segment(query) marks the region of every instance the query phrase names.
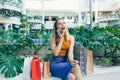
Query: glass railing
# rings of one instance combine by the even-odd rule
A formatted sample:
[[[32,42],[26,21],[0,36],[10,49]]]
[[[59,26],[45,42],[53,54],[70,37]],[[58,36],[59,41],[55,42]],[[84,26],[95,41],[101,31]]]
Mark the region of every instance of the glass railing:
[[[23,1],[21,0],[0,0],[0,5],[1,3],[4,7],[4,5],[8,5],[20,8],[23,7]]]

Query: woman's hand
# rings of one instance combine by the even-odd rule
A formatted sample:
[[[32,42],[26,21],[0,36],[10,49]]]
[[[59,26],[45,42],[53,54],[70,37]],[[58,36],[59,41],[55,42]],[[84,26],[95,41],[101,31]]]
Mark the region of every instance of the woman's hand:
[[[57,33],[60,40],[63,40],[62,30],[61,29],[57,29]]]
[[[77,65],[79,61],[75,60],[74,60],[70,61],[70,62],[72,66],[76,66]]]

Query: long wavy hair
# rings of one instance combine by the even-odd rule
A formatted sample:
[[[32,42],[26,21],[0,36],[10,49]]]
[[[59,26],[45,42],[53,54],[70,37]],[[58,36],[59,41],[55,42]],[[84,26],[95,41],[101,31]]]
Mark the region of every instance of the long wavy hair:
[[[57,22],[61,19],[63,18],[59,18],[57,19],[56,20],[53,26],[53,30],[52,37],[54,41],[56,44],[56,46],[58,42],[57,41],[58,37],[57,30]],[[65,39],[68,40],[69,40],[70,35],[68,29],[69,28],[66,28]]]

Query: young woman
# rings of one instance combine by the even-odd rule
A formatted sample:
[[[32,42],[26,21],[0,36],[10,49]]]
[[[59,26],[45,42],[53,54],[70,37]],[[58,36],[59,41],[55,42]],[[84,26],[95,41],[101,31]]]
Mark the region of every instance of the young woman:
[[[81,71],[79,65],[78,66],[78,61],[73,59],[73,54],[74,42],[74,38],[73,36],[69,34],[68,29],[63,19],[61,18],[60,18],[56,20],[53,27],[53,32],[51,36],[50,37],[50,44],[52,51],[52,56],[53,56],[50,62],[50,67],[51,75],[57,77],[61,78],[63,80],[83,80],[82,77]]]

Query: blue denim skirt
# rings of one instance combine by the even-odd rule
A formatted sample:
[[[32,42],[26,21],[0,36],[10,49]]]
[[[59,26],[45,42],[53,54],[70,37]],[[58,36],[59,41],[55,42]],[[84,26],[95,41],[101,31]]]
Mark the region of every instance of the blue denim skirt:
[[[71,62],[69,62],[67,57],[62,57],[58,56],[56,57],[52,57],[51,61],[50,62],[50,71],[52,76],[61,78],[63,80],[67,80],[68,75],[72,68],[71,64],[69,63]]]

